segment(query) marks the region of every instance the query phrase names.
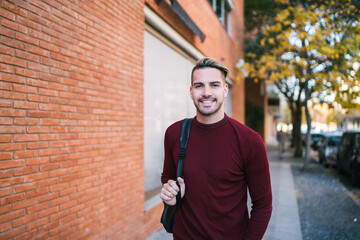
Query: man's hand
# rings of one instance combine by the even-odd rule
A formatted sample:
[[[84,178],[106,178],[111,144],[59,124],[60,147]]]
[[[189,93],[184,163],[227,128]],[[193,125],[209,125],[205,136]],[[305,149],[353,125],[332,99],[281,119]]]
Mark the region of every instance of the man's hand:
[[[160,194],[160,198],[167,204],[172,206],[176,204],[176,195],[178,194],[179,190],[178,186],[176,185],[176,181],[172,180],[169,180],[167,183],[163,184],[163,186]],[[181,189],[181,197],[182,199],[185,193],[185,186],[184,179],[180,178],[177,179],[180,185]]]

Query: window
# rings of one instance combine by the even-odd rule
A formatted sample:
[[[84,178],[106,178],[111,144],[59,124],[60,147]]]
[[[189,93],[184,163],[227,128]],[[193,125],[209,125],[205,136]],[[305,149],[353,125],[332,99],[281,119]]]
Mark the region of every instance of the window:
[[[210,2],[209,3],[222,24],[226,30],[229,35],[230,33],[230,11],[232,10],[233,6],[232,0],[207,0]]]

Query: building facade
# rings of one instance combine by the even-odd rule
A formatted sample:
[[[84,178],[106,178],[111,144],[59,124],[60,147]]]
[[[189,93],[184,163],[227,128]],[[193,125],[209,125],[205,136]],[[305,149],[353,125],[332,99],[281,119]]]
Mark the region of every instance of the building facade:
[[[159,221],[163,206],[158,198],[162,166],[163,136],[165,130],[172,122],[196,115],[189,96],[190,72],[196,60],[205,56],[215,57],[230,68],[231,74],[227,80],[231,87],[231,93],[226,102],[226,113],[244,123],[244,83],[233,68],[243,56],[242,48],[243,32],[243,1],[219,0],[138,0],[134,1],[94,0],[49,0],[31,0],[21,1],[5,0],[1,2],[0,51],[0,239],[143,239],[161,227]]]

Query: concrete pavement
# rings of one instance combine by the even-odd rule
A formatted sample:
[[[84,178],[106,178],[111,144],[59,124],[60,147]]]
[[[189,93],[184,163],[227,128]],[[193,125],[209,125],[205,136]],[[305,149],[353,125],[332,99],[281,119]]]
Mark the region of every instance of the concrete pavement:
[[[270,150],[268,152],[268,156],[270,164],[270,171],[272,183],[273,201],[273,210],[271,219],[263,240],[302,240],[302,237],[295,188],[291,168],[291,163],[299,160],[295,160],[292,157],[292,153],[284,153],[282,159],[279,159],[278,151]],[[153,234],[146,240],[172,240],[172,234],[167,233],[163,228]],[[249,212],[251,208],[249,205]]]

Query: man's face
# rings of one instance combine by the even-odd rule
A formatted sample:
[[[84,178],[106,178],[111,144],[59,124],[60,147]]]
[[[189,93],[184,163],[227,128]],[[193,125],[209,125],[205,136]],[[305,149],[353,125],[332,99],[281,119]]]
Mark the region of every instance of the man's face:
[[[193,76],[192,84],[190,88],[190,94],[198,113],[204,116],[211,116],[217,114],[223,114],[224,110],[223,103],[224,99],[227,95],[228,91],[228,86],[224,82],[223,77],[219,69],[213,68],[204,68],[202,69],[198,69],[194,71]]]

